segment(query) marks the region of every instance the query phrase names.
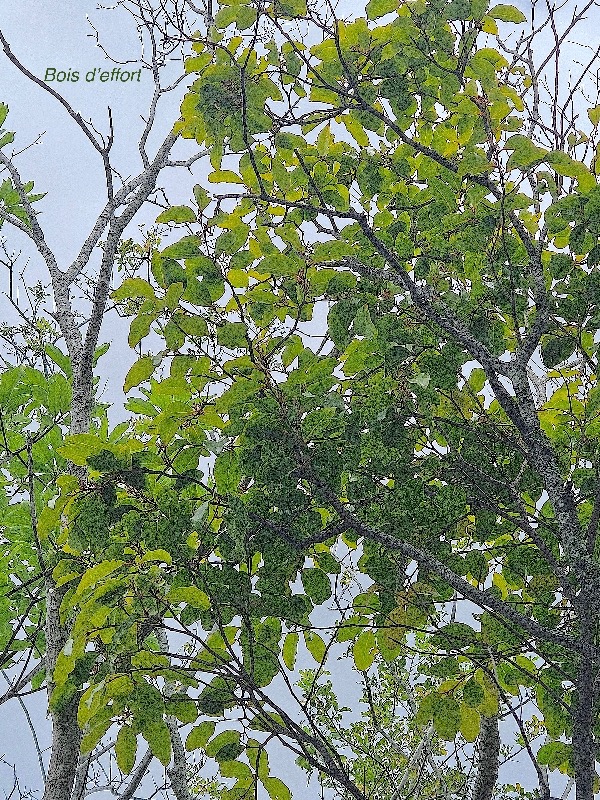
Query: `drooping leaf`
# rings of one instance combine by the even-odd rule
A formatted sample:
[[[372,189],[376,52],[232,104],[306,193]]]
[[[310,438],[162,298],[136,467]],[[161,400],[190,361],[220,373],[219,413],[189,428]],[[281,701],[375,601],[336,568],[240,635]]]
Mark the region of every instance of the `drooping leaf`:
[[[126,774],[131,773],[135,765],[137,749],[137,737],[130,725],[122,725],[119,730],[115,744],[115,754],[118,766],[121,771]]]
[[[515,6],[503,4],[499,4],[488,10],[488,15],[494,19],[498,19],[504,22],[519,24],[526,21],[526,16],[517,8]]]

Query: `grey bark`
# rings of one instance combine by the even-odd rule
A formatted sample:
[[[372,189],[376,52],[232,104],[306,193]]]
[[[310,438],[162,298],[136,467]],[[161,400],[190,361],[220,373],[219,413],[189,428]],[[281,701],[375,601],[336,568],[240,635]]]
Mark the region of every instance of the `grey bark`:
[[[487,717],[481,716],[481,727],[477,742],[477,771],[471,796],[471,800],[492,800],[499,773],[499,764],[500,742],[498,716]]]
[[[572,713],[573,723],[572,741],[575,772],[576,800],[594,800],[595,759],[595,740],[593,728],[595,716],[594,712],[595,698],[594,686],[597,675],[597,663],[592,654],[592,646],[580,657],[579,666],[575,687],[574,708]],[[585,638],[591,641],[593,636],[591,627],[587,627],[583,634]],[[591,625],[590,618],[587,624]]]
[[[167,769],[167,773],[176,800],[192,800],[192,796],[189,790],[186,772],[186,752],[182,741],[177,718],[172,715],[166,715],[165,720],[170,735],[172,751],[172,760]],[[157,628],[156,633],[161,652],[168,653],[168,637],[165,629]],[[166,698],[170,697],[176,692],[176,688],[172,681],[166,681],[164,691]]]
[[[81,733],[77,720],[78,696],[76,695],[51,714],[52,724],[52,749],[43,798],[47,800],[65,800],[71,796],[72,789],[78,762]],[[68,637],[68,630],[60,621],[60,605],[67,588],[66,586],[59,588],[50,585],[47,590],[46,630],[46,661],[48,692],[49,699],[55,687],[53,673],[57,658]]]
[[[138,765],[133,772],[128,786],[118,796],[117,800],[133,800],[134,794],[138,788],[152,760],[153,756],[152,752],[149,747]]]
[[[91,752],[85,755],[80,752],[78,759],[78,763],[72,790],[71,795],[71,800],[82,800],[85,796],[85,791],[88,773],[92,757]]]
[[[71,411],[71,433],[85,433],[89,428],[93,404],[92,373],[93,356],[96,347],[109,293],[115,255],[123,230],[155,189],[157,177],[164,166],[177,137],[170,133],[163,142],[155,158],[143,174],[132,182],[136,189],[132,197],[127,193],[127,204],[120,216],[110,218],[109,230],[99,273],[94,291],[93,306],[84,341],[75,323],[68,283],[64,272],[51,270],[57,310],[56,317],[68,347],[73,366],[73,395]],[[77,721],[77,695],[58,711],[52,713],[53,739],[51,760],[43,798],[47,800],[63,800],[71,796],[77,769],[81,734]],[[46,632],[49,696],[52,690],[50,679],[59,653],[68,637],[68,633],[60,622],[59,612],[60,602],[54,603],[49,600],[47,604]],[[104,228],[96,225],[98,236]],[[49,597],[55,597],[58,593],[53,589]]]

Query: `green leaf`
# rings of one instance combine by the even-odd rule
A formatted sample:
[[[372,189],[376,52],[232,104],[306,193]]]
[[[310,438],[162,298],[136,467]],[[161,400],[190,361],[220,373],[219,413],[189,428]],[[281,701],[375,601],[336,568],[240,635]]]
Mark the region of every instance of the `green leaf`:
[[[162,251],[161,258],[178,260],[202,255],[201,254],[201,242],[198,236],[185,236],[177,242],[169,246]]]
[[[275,8],[277,15],[293,17],[298,16],[306,16],[307,12],[307,0],[275,0]]]
[[[463,701],[469,706],[473,708],[477,707],[484,701],[485,695],[484,689],[479,682],[472,678],[470,678],[463,687]]]
[[[600,105],[596,106],[588,109],[587,113],[591,123],[595,128],[599,124],[600,120]]]
[[[68,378],[72,377],[72,369],[69,357],[53,344],[48,343],[44,346],[44,350],[49,357],[62,371]]]
[[[169,208],[162,212],[156,219],[156,224],[177,223],[194,222],[198,219],[196,213],[189,207],[181,205]]]
[[[323,570],[316,568],[306,568],[302,570],[301,577],[303,586],[307,594],[315,604],[321,604],[331,597],[332,591],[329,576]]]
[[[286,345],[282,352],[281,359],[284,367],[289,367],[294,360],[304,351],[304,344],[300,336],[294,335],[289,337]]]
[[[69,411],[72,398],[72,393],[71,386],[67,379],[60,374],[49,376],[48,383],[48,410],[53,414],[57,414]]]
[[[358,307],[354,321],[353,328],[356,335],[370,338],[376,335],[377,329],[372,322],[369,309],[367,305],[362,305]]]
[[[155,314],[150,314],[142,313],[133,319],[131,323],[129,332],[128,343],[131,348],[135,348],[140,342],[144,338],[149,334],[151,325],[155,318]]]
[[[278,777],[266,777],[260,779],[267,792],[272,800],[291,800],[292,797],[290,789]]]
[[[207,192],[205,188],[199,185],[195,185],[193,188],[193,193],[197,204],[200,211],[202,211],[209,205],[210,201],[210,197]],[[186,63],[186,70],[188,64],[189,60]]]
[[[299,639],[299,634],[295,632],[291,632],[285,636],[282,652],[283,659],[286,666],[289,670],[293,670],[295,663],[297,650]]]
[[[135,765],[137,749],[137,737],[130,725],[123,724],[118,733],[115,745],[115,753],[118,767],[123,773],[128,774],[132,771]]]
[[[338,261],[348,256],[355,254],[355,246],[348,242],[340,240],[333,240],[317,244],[314,248],[312,259],[312,263],[321,263]]]
[[[223,254],[234,255],[245,245],[250,228],[247,224],[238,221],[236,226],[222,233],[218,238],[215,244],[215,256],[218,257]]]
[[[186,334],[190,336],[201,337],[206,337],[209,333],[208,326],[206,321],[202,316],[186,315],[180,313],[176,313],[173,318],[173,322]]]
[[[569,336],[553,336],[547,335],[542,338],[541,349],[542,361],[546,367],[552,368],[565,361],[571,357],[577,348],[577,341],[575,337]]]
[[[377,19],[397,9],[399,5],[399,0],[371,0],[366,4],[366,9],[367,18],[371,20]]]
[[[573,749],[572,745],[557,741],[542,745],[539,749],[537,755],[538,762],[543,765],[547,765],[549,769],[553,771],[557,769],[568,774],[572,774],[573,754]]]
[[[359,636],[353,644],[353,655],[356,668],[360,671],[367,671],[373,663],[377,651],[377,647],[375,633],[371,630],[365,630]]]
[[[216,736],[206,745],[205,749],[206,755],[214,759],[219,762],[235,760],[245,748],[240,744],[240,732],[233,730],[227,730],[220,733]]]
[[[160,719],[145,725],[141,731],[148,744],[152,752],[164,766],[169,765],[171,758],[171,741],[168,727],[164,721]]]
[[[214,467],[214,477],[217,489],[220,494],[227,494],[234,493],[237,489],[242,476],[239,468],[237,452],[232,451],[227,451],[218,455]]]
[[[241,322],[226,322],[225,324],[217,328],[217,342],[221,345],[230,348],[247,348],[248,344],[247,339],[247,327],[245,323]]]
[[[247,30],[255,25],[257,18],[257,10],[246,5],[239,5],[237,8],[236,20],[235,18],[237,30]]]
[[[136,361],[129,370],[124,381],[123,391],[126,393],[131,389],[137,386],[149,378],[153,374],[155,367],[152,357],[148,356],[144,356]]]
[[[518,24],[525,22],[527,19],[525,15],[517,8],[511,5],[499,4],[488,11],[488,16],[506,22]]]
[[[511,168],[515,166],[527,168],[539,161],[541,161],[548,155],[548,151],[535,145],[527,136],[517,134],[510,137],[505,144],[505,149],[513,151],[508,161],[508,167]]]
[[[460,649],[469,645],[477,641],[477,633],[467,624],[458,622],[454,622],[441,627],[434,635],[436,640],[447,650]]]
[[[171,696],[166,703],[166,709],[167,713],[175,717],[184,724],[195,722],[198,716],[198,711],[195,702],[183,694],[181,697]]]
[[[312,631],[304,630],[304,637],[305,643],[309,652],[317,663],[321,664],[326,654],[327,649],[324,641],[318,634]]]
[[[217,723],[213,721],[205,721],[192,728],[186,739],[185,747],[188,752],[196,749],[203,749],[213,734]]]
[[[110,347],[110,342],[106,342],[96,348],[94,353],[93,360],[93,366],[95,367],[101,357],[109,351]]]
[[[46,679],[46,673],[44,669],[39,669],[39,671],[35,673],[31,681],[31,686],[33,691],[36,691],[41,688],[44,683]]]
[[[433,720],[436,733],[443,739],[447,741],[452,741],[455,737],[460,728],[462,721],[461,710],[459,705],[455,699],[448,695],[438,697],[435,704]]]

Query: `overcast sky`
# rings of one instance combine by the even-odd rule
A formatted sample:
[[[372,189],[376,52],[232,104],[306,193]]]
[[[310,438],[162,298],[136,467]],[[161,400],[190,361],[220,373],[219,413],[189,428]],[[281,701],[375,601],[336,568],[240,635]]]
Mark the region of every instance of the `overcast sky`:
[[[0,3],[0,28],[18,59],[35,75],[44,80],[48,69],[79,71],[81,80],[48,83],[58,89],[84,119],[92,119],[99,130],[107,133],[108,107],[112,108],[115,129],[114,164],[125,178],[141,169],[137,146],[153,85],[148,73],[142,72],[140,82],[85,82],[84,77],[89,70],[113,68],[97,46],[87,14],[115,59],[134,62],[123,69],[139,69],[139,44],[134,27],[122,12],[96,10],[96,0],[21,0]],[[38,139],[40,143],[28,149],[15,160],[24,180],[35,180],[36,191],[49,193],[38,206],[46,238],[63,268],[75,257],[106,200],[103,166],[98,153],[56,100],[21,74],[0,51],[0,100],[11,108],[4,128],[16,132],[14,147],[17,151]],[[2,708],[0,719],[0,755],[17,764],[25,786],[40,786],[39,767],[30,732],[21,708],[14,702]],[[103,372],[111,377],[103,399],[112,400],[118,417],[123,377],[132,359],[127,348],[119,347],[119,338],[127,335],[128,323],[116,324],[114,316],[104,328],[100,340],[117,339],[109,355],[104,357]],[[10,249],[22,249],[21,267],[29,256],[27,281],[48,280],[40,259],[23,236],[4,227],[0,231]],[[176,118],[184,87],[166,101],[149,150],[167,134]],[[42,749],[50,745],[49,725],[45,718],[45,699],[27,701]],[[0,321],[15,320],[6,298],[0,294]],[[12,788],[11,771],[0,766],[0,792]],[[139,215],[132,229],[140,222],[152,223],[158,213],[150,208]],[[0,292],[8,291],[8,276],[0,271]],[[183,200],[173,188],[174,175],[169,175],[172,197]],[[193,182],[185,179],[188,194]]]
[[[85,119],[91,118],[98,129],[107,133],[107,107],[111,108],[115,126],[115,144],[113,150],[115,165],[124,176],[135,174],[140,168],[137,144],[153,87],[148,74],[143,72],[139,82],[99,82],[98,73],[108,65],[95,41],[94,32],[87,19],[88,13],[114,58],[132,63],[123,69],[139,69],[139,44],[133,27],[122,13],[96,10],[96,0],[4,0],[0,8],[0,27],[20,61],[39,78],[45,79],[48,70],[80,72],[79,82],[52,83]],[[49,244],[64,267],[74,258],[106,199],[103,169],[99,155],[56,100],[26,78],[0,53],[0,101],[9,104],[10,112],[5,128],[16,132],[15,149],[19,149],[39,139],[39,144],[29,148],[16,160],[24,180],[35,180],[36,190],[49,193],[39,207],[43,212],[40,219]],[[9,708],[3,706],[0,727],[0,754],[5,753],[8,761],[17,761],[22,770],[32,777],[30,784],[39,785],[37,759],[21,708],[14,702]],[[112,320],[109,329],[105,326],[101,340],[118,339],[103,366],[111,380],[104,398],[115,402],[115,413],[119,414],[122,379],[131,361],[129,351],[118,346],[119,337],[127,337],[127,324],[117,324]],[[38,258],[25,239],[4,228],[0,232],[12,247],[23,250],[23,258],[31,257],[27,280],[48,279]],[[182,94],[182,90],[170,96],[161,114],[154,143],[162,139],[172,126]],[[43,748],[49,745],[49,727],[44,718],[43,703],[30,702],[29,706]],[[184,203],[194,181],[185,179],[184,194],[179,194],[173,170],[168,179],[171,200]],[[0,298],[0,320],[12,320],[9,304]],[[141,214],[135,223],[153,223],[156,213],[151,208]],[[524,758],[515,764],[514,779],[518,780],[528,769]],[[0,768],[0,790],[11,786],[12,777]],[[589,45],[596,35],[593,26],[589,26],[584,34]],[[8,277],[0,272],[0,291],[7,291]],[[93,69],[97,70],[94,82],[86,82],[84,76]],[[199,164],[195,174],[200,180],[206,169]]]
[[[121,11],[108,10],[98,11],[94,0],[69,0],[58,3],[47,0],[20,0],[16,3],[3,3],[0,12],[0,25],[15,55],[35,75],[43,80],[54,74],[79,72],[79,81],[47,82],[61,92],[76,111],[105,135],[108,131],[108,106],[112,112],[115,134],[112,156],[114,165],[124,177],[137,174],[141,166],[137,144],[144,125],[142,117],[146,114],[153,89],[152,77],[145,71],[130,82],[100,81],[100,72],[114,67],[97,46],[92,22],[110,53],[117,60],[131,63],[121,67],[128,72],[139,69],[140,45],[129,15]],[[0,60],[0,101],[8,103],[10,111],[5,128],[16,132],[15,148],[20,149],[33,142],[40,142],[19,156],[16,163],[24,180],[35,180],[35,190],[49,192],[38,206],[46,238],[63,268],[75,257],[106,200],[102,159],[79,128],[52,96],[23,76],[1,53]],[[109,366],[110,380],[102,399],[121,405],[123,398],[121,390],[124,375],[133,359],[127,349],[114,346],[103,364],[104,372]],[[170,130],[177,116],[184,89],[184,84],[163,99],[154,135],[149,140],[149,154]],[[23,250],[22,265],[30,255],[27,277],[29,282],[47,278],[45,268],[25,237],[3,228],[0,232],[12,246]],[[177,170],[165,170],[161,184],[169,187],[169,199],[184,203],[191,195],[192,180],[177,181]],[[120,323],[112,316],[102,330],[101,341],[127,336],[128,323]],[[147,207],[140,212],[130,227],[131,235],[138,236],[138,223],[152,224],[159,210]],[[0,302],[0,319],[11,319],[11,310],[4,297]],[[8,276],[0,272],[0,291],[7,291]],[[200,177],[207,171],[198,163],[194,173]],[[181,142],[177,152],[184,152],[189,143]],[[84,79],[90,72],[95,78],[91,83]],[[180,74],[180,65],[173,64],[173,70]],[[119,414],[114,408],[113,419]]]

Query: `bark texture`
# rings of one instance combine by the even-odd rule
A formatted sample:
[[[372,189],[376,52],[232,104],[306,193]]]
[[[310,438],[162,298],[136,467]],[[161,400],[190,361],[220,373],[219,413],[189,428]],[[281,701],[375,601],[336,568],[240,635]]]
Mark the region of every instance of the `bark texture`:
[[[574,700],[572,742],[575,772],[576,800],[594,800],[595,758],[594,716],[595,694],[594,688],[597,670],[592,653],[594,644],[590,641],[589,654],[581,656],[576,685],[576,692]],[[588,626],[586,639],[592,629]],[[592,620],[587,620],[590,625]]]
[[[67,800],[71,795],[78,764],[81,733],[77,720],[77,714],[79,697],[77,694],[64,702],[51,714],[53,735],[52,740],[52,749],[43,798],[47,800]],[[46,655],[48,694],[51,698],[54,688],[53,673],[57,658],[68,637],[67,629],[60,621],[60,605],[66,590],[66,586],[57,589],[51,584],[47,589],[46,632],[47,651]]]
[[[477,744],[477,771],[471,796],[471,800],[492,800],[499,773],[499,763],[500,743],[499,726],[497,716],[489,717],[482,716],[480,733]]]

